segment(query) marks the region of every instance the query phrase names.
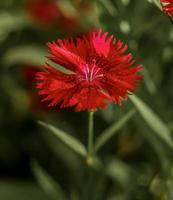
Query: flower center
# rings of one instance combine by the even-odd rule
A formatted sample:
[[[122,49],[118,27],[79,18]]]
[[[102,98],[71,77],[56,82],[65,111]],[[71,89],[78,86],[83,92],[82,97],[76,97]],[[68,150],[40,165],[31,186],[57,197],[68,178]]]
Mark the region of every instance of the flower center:
[[[103,74],[101,68],[99,68],[96,64],[95,59],[92,64],[87,64],[83,65],[78,77],[80,81],[84,81],[91,82],[95,81],[103,77]]]

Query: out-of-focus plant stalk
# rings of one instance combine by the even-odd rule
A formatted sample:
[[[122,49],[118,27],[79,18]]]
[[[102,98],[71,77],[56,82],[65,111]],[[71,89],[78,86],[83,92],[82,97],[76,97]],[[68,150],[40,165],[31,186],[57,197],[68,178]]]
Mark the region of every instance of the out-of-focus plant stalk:
[[[93,111],[89,111],[88,120],[88,152],[87,163],[90,164],[91,164],[93,155],[94,153],[94,147],[93,143],[94,135],[94,113]]]

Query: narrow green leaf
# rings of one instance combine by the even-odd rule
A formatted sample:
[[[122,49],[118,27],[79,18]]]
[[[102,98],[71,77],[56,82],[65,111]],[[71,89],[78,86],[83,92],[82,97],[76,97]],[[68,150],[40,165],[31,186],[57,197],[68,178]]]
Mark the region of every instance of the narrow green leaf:
[[[44,63],[45,59],[46,51],[42,48],[37,46],[31,45],[22,45],[24,46],[19,46],[9,49],[4,56],[3,61],[6,65],[7,66],[14,65],[12,64],[25,63],[32,63],[38,65],[42,65]]]
[[[172,140],[170,131],[167,125],[154,113],[150,107],[139,98],[136,96],[134,95],[129,97],[130,98],[132,102],[135,106],[140,114],[152,130],[164,141],[172,148],[173,148],[173,142]]]
[[[100,0],[100,1],[110,14],[110,15],[115,16],[117,14],[117,10],[113,4],[112,1],[108,0]]]
[[[13,30],[17,30],[24,26],[26,26],[26,20],[24,14],[22,12],[14,13],[13,14],[5,11],[1,11],[0,16],[0,30],[6,32],[12,31]]]
[[[56,200],[57,199],[66,200],[66,198],[62,189],[60,185],[56,182],[53,179],[49,174],[48,176],[48,173],[43,169],[41,167],[36,161],[33,161],[32,164],[32,169],[35,176],[39,184],[44,191],[51,197]]]
[[[105,162],[107,163],[105,167],[105,171],[107,175],[108,176],[114,180],[119,182],[122,186],[128,186],[130,182],[131,178],[131,174],[132,170],[129,166],[120,160],[115,158],[110,159],[109,161],[109,159]]]
[[[149,0],[147,1],[154,4],[161,10],[162,10],[162,6],[161,5],[160,0]]]
[[[38,121],[38,123],[49,130],[59,139],[70,148],[82,156],[86,156],[87,153],[86,149],[82,143],[72,136],[61,130],[55,127],[54,126],[41,121]]]
[[[103,132],[97,139],[95,145],[95,151],[101,150],[100,149],[108,140],[110,140],[111,137],[116,134],[119,129],[134,115],[135,111],[136,110],[132,110],[130,111],[117,122],[115,122],[108,128],[104,131]]]
[[[3,181],[1,178],[0,185],[0,199],[3,200],[32,200],[48,200],[48,198],[45,194],[35,183],[28,181],[23,181],[16,179],[18,180],[12,179],[6,179],[8,180],[3,179]]]
[[[157,88],[153,80],[152,81],[151,75],[150,75],[148,70],[145,68],[144,69],[144,75],[145,77],[144,82],[148,90],[151,94],[155,94],[157,92]]]

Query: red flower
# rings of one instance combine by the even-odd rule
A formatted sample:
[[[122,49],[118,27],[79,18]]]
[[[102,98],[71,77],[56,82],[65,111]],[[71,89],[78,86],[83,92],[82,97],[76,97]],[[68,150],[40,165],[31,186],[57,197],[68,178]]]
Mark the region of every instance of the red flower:
[[[99,107],[106,108],[106,102],[110,100],[120,105],[122,100],[128,98],[128,93],[134,91],[138,80],[142,79],[143,75],[137,75],[135,74],[143,68],[139,65],[134,65],[134,60],[131,54],[126,54],[127,45],[123,45],[121,41],[116,39],[113,35],[107,37],[107,33],[101,31],[90,33],[87,35],[73,39],[58,39],[56,42],[48,43],[51,55],[48,59],[62,66],[66,71],[70,69],[71,73],[65,73],[47,64],[44,72],[38,72],[36,77],[39,81],[36,87],[40,89],[39,94],[47,96],[42,101],[50,101],[49,106],[54,106],[58,105],[62,108],[75,106],[75,111],[88,110],[95,110]]]
[[[59,7],[57,1],[58,0],[27,0],[27,4],[26,8],[29,14],[32,18],[33,20],[44,25],[51,26],[58,26],[65,29],[70,30],[72,30],[76,28],[78,24],[77,19],[73,17],[66,17]]]
[[[173,19],[173,0],[161,0],[162,5],[163,9],[164,12]]]
[[[55,0],[28,0],[27,5],[27,9],[30,14],[35,21],[50,25],[55,25],[60,19],[61,21],[62,14],[57,5]]]

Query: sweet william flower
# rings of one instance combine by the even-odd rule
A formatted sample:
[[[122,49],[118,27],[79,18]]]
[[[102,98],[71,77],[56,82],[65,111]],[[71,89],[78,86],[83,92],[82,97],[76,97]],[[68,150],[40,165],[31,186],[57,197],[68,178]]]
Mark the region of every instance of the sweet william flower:
[[[50,55],[49,59],[54,62],[62,66],[66,70],[70,71],[72,73],[65,73],[47,63],[44,67],[45,71],[36,73],[37,82],[37,86],[40,95],[44,95],[43,101],[49,101],[49,106],[61,106],[59,108],[75,106],[75,111],[90,110],[96,111],[98,107],[105,108],[107,101],[112,101],[121,106],[122,99],[127,99],[129,92],[134,92],[138,81],[142,79],[142,75],[135,74],[143,68],[139,65],[136,66],[132,54],[126,52],[128,46],[121,41],[116,39],[113,35],[108,36],[108,33],[101,31],[96,32],[92,32],[86,35],[80,37],[67,39],[58,39],[56,42],[48,43]]]
[[[161,0],[163,11],[170,17],[171,17],[172,20],[173,18],[173,0]]]

